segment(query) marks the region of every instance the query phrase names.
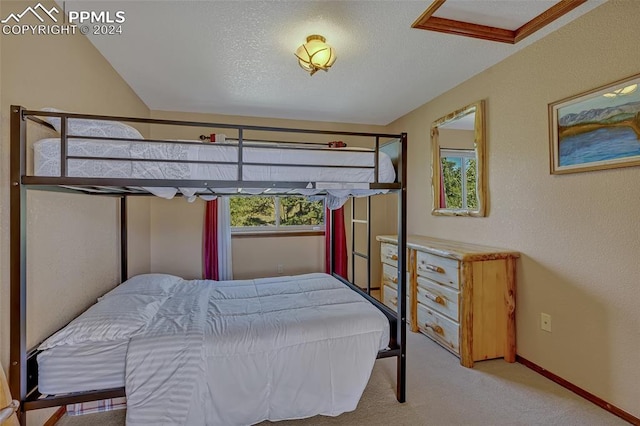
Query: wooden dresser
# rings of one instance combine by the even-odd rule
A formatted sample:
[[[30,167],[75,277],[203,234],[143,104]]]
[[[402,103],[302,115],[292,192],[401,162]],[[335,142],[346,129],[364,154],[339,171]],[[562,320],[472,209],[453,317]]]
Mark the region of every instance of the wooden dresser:
[[[515,281],[517,252],[497,248],[414,235],[407,237],[409,283],[407,293],[411,331],[423,333],[459,357],[463,366],[472,367],[475,361],[502,357],[509,362],[515,362],[516,348],[515,307],[516,285]],[[394,309],[397,301],[397,238],[393,235],[376,237],[381,243],[382,277],[381,294],[382,302]]]

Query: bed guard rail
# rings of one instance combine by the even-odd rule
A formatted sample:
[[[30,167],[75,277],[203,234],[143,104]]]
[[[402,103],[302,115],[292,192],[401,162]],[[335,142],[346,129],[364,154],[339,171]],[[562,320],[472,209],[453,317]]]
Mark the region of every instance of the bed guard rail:
[[[319,151],[339,147],[340,152],[362,152],[362,148],[352,148],[342,141],[326,141],[322,143],[306,140],[287,140],[286,134],[298,134],[313,138],[313,135],[322,135],[332,139],[336,136],[350,138],[366,138],[368,147],[373,155],[373,163],[368,165],[340,164],[304,164],[304,168],[324,167],[337,170],[344,169],[373,169],[373,177],[369,184],[371,189],[397,189],[398,183],[380,182],[379,160],[381,151],[387,153],[389,145],[396,141],[399,147],[402,135],[396,134],[303,129],[175,120],[82,114],[54,111],[28,110],[20,106],[12,105],[11,110],[12,116],[19,116],[19,122],[12,126],[12,149],[20,147],[21,175],[27,177],[22,183],[48,185],[82,185],[81,181],[98,186],[107,185],[111,182],[113,186],[176,186],[202,188],[225,188],[235,182],[237,188],[309,188],[310,182],[251,182],[243,178],[243,167],[252,166],[301,167],[300,163],[292,164],[281,162],[265,162],[247,161],[246,148]],[[69,176],[69,160],[96,160],[114,162],[123,161],[122,157],[74,155],[69,153],[69,143],[74,139],[127,142],[134,144],[146,143],[171,144],[168,148],[180,145],[186,146],[203,144],[202,140],[182,140],[155,138],[141,139],[137,138],[73,134],[73,124],[83,121],[93,120],[168,126],[179,128],[199,128],[229,130],[235,133],[237,137],[230,139],[235,142],[222,141],[216,145],[237,147],[236,159],[195,160],[188,158],[129,158],[137,163],[148,162],[191,166],[196,165],[230,165],[237,166],[237,178],[233,181],[210,181],[186,179],[173,182],[167,179],[150,179],[78,178]],[[51,128],[59,133],[60,143],[59,175],[33,177],[27,174],[27,161],[26,120]],[[249,133],[258,135],[278,133],[283,140],[277,140],[266,138],[247,138]],[[53,126],[50,118],[59,119],[59,125]],[[399,174],[395,162],[392,158],[397,177]],[[304,139],[300,136],[295,139]]]

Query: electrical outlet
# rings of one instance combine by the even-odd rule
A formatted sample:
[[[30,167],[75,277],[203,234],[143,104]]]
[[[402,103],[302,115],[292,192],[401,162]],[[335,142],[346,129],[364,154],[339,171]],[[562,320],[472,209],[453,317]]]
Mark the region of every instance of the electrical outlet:
[[[550,332],[552,331],[551,324],[551,317],[550,315],[545,313],[541,313],[541,329],[545,331]]]
[[[277,272],[278,274],[282,274],[284,273],[284,269],[283,264],[278,264],[277,267]]]

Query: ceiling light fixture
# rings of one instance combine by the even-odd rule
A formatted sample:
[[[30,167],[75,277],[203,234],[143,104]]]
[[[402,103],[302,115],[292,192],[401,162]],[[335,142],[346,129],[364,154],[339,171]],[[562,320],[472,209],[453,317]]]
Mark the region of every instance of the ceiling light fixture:
[[[296,52],[295,55],[301,68],[313,75],[319,70],[327,71],[334,63],[336,59],[335,51],[330,45],[326,44],[326,38],[320,35],[311,35],[307,37],[307,42],[299,47]]]

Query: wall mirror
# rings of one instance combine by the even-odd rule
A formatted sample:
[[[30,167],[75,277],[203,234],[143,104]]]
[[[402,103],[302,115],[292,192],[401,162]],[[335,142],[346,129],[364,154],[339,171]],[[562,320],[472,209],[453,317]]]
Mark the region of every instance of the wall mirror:
[[[433,207],[432,214],[436,215],[459,216],[485,216],[486,206],[485,153],[485,101],[479,101],[447,115],[435,121],[431,127]]]

